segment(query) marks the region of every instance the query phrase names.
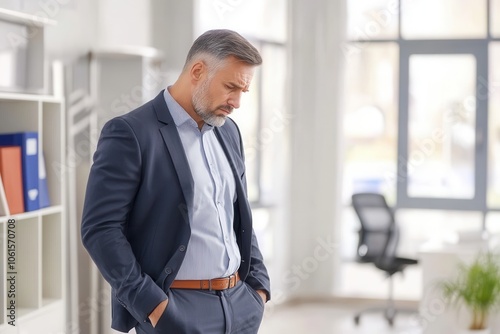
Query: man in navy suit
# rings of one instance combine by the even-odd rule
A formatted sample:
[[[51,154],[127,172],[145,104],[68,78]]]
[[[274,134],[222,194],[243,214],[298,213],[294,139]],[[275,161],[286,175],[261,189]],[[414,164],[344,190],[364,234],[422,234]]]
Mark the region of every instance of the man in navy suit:
[[[269,278],[252,227],[251,213],[246,194],[245,168],[242,141],[237,125],[228,117],[240,104],[241,95],[248,91],[255,69],[262,61],[258,51],[243,37],[231,30],[211,30],[198,37],[190,49],[182,72],[177,81],[152,100],[127,114],[112,119],[103,127],[88,180],[82,223],[82,242],[102,274],[112,287],[112,327],[125,333],[135,326],[137,333],[211,334],[232,333],[257,333],[263,315],[264,305],[270,298]]]

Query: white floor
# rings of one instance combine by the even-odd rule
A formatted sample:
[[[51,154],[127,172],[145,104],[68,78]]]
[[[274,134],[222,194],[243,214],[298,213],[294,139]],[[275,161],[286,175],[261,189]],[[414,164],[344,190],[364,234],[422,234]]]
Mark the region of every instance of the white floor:
[[[297,334],[383,334],[387,333],[410,334],[422,334],[418,324],[418,315],[399,314],[392,328],[390,327],[381,314],[377,313],[363,315],[358,326],[354,324],[353,317],[358,309],[357,307],[341,305],[337,303],[311,303],[292,306],[282,306],[271,311],[267,309],[259,334],[274,334],[278,333]]]
[[[387,333],[410,334],[421,334],[417,314],[399,314],[396,318],[395,325],[391,328],[381,313],[375,313],[363,315],[358,326],[354,324],[353,317],[358,310],[363,309],[368,305],[359,304],[355,302],[356,298],[385,300],[388,295],[389,281],[380,270],[369,264],[361,264],[353,262],[344,262],[340,270],[340,280],[337,295],[348,301],[342,303],[336,302],[328,303],[324,302],[316,303],[299,304],[294,306],[279,306],[274,309],[267,308],[259,334],[274,334],[278,333],[297,334],[307,333],[322,334],[383,334]],[[412,266],[405,269],[404,275],[398,274],[394,276],[394,295],[396,299],[409,301],[417,305],[422,295],[421,270],[420,266]],[[377,304],[383,306],[383,302]]]

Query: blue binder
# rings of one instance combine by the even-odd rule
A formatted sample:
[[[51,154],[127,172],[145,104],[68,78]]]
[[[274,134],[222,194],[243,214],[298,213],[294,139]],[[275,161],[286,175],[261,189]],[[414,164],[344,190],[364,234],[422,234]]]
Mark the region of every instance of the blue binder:
[[[19,132],[21,133],[0,134],[0,146],[21,146],[22,163],[23,185],[23,192],[26,211],[32,211],[40,208],[39,185],[38,138],[38,132]]]
[[[40,152],[39,169],[39,206],[40,208],[44,208],[50,206],[50,201],[47,182],[46,175],[46,167],[45,160],[43,152]]]

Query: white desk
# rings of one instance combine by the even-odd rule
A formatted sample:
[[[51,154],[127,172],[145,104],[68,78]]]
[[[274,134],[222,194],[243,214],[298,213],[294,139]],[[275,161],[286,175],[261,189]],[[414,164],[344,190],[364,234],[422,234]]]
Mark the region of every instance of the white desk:
[[[423,245],[420,250],[420,262],[422,267],[423,281],[423,294],[420,306],[420,317],[422,322],[423,334],[456,334],[467,327],[470,319],[467,311],[464,306],[460,311],[455,307],[446,305],[444,300],[436,286],[437,281],[455,276],[457,271],[457,265],[461,262],[469,263],[473,261],[476,256],[481,250],[485,251],[494,248],[494,243],[492,242],[454,244],[450,244],[431,242]],[[490,325],[492,329],[492,333],[500,333],[500,317],[497,313],[490,321]]]

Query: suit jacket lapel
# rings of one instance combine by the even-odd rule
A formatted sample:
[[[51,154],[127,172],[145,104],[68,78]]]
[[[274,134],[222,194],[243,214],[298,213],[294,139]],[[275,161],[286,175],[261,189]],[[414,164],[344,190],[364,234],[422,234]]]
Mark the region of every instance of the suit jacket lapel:
[[[162,91],[153,101],[154,107],[159,121],[165,124],[165,125],[159,129],[164,142],[169,152],[175,168],[186,202],[186,208],[178,208],[181,210],[186,211],[188,207],[193,207],[194,195],[194,183],[187,158],[179,135],[175,124],[164,99]]]
[[[214,130],[217,138],[221,145],[231,167],[232,172],[235,179],[237,198],[238,205],[239,209],[239,213],[244,221],[250,223],[251,227],[251,217],[249,204],[246,197],[246,191],[243,187],[241,176],[235,163],[236,159],[234,156],[236,150],[230,150],[224,138],[228,135],[225,129],[219,128],[215,128]]]
[[[239,200],[240,196],[244,195],[244,191],[242,186],[241,179],[235,164],[235,160],[233,156],[233,151],[229,150],[224,140],[223,133],[219,128],[214,128],[215,133],[218,140],[221,145],[230,165],[234,178],[235,178],[237,194]]]

